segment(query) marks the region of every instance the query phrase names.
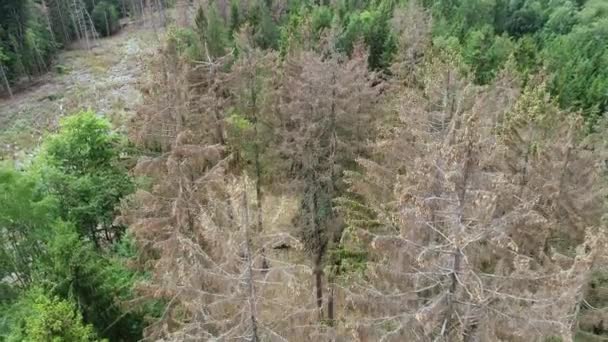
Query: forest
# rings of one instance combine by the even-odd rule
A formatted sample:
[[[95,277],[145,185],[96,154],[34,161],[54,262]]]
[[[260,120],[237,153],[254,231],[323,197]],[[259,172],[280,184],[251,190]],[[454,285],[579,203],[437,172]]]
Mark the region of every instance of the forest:
[[[0,341],[438,341],[591,342],[608,340],[608,207],[608,0],[0,0],[0,74],[2,101],[18,99],[44,75],[58,72],[57,57],[67,50],[87,49],[133,25],[154,31],[154,54],[143,62],[146,73],[137,82],[142,101],[122,104],[135,109],[119,126],[110,115],[86,107],[57,119],[58,124],[47,130],[25,160],[0,160]]]

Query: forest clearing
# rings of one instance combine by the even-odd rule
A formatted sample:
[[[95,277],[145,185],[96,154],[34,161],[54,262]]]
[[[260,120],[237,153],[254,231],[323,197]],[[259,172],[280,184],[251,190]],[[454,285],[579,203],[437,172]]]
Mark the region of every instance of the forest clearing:
[[[91,49],[81,46],[76,46],[72,49],[60,52],[57,56],[49,72],[34,79],[30,85],[15,94],[13,98],[6,98],[0,101],[0,155],[20,158],[39,144],[44,132],[56,129],[60,118],[80,110],[89,108],[94,111],[107,116],[115,127],[122,127],[124,121],[142,99],[136,84],[142,75],[146,58],[154,53],[157,39],[151,28],[133,24],[113,36],[95,40]]]

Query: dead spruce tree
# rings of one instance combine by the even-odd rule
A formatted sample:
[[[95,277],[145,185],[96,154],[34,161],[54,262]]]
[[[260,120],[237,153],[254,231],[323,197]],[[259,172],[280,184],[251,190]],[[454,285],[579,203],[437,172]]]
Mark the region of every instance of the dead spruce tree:
[[[416,0],[408,1],[406,6],[396,8],[391,21],[392,30],[395,36],[398,50],[395,56],[391,71],[397,76],[399,80],[410,83],[414,81],[416,68],[419,64],[423,62],[425,52],[429,51],[429,47],[431,42],[431,14]]]
[[[277,72],[279,68],[278,55],[274,53],[265,54],[260,50],[253,47],[252,36],[248,28],[243,28],[238,40],[238,45],[240,56],[232,68],[229,86],[230,96],[234,104],[228,118],[228,143],[233,147],[239,167],[249,174],[254,184],[255,190],[255,218],[254,231],[258,234],[264,233],[263,196],[264,189],[270,187],[273,178],[279,184],[277,175],[281,173],[281,163],[274,152],[278,142],[276,131],[279,125],[277,108],[276,84],[278,77]],[[265,268],[270,267],[264,259],[260,267]],[[265,246],[261,246],[264,255]]]
[[[147,260],[147,267],[152,271],[152,280],[139,288],[144,295],[167,300],[168,304],[162,318],[146,329],[146,337],[153,340],[190,341],[241,337],[256,341],[258,334],[255,306],[255,289],[253,285],[252,254],[246,182],[231,173],[231,158],[222,144],[225,132],[217,116],[225,102],[222,85],[226,75],[222,72],[226,58],[203,63],[181,60],[170,44],[159,61],[160,77],[144,90],[145,104],[138,113],[131,127],[131,139],[145,151],[155,152],[157,156],[141,158],[134,169],[135,175],[147,177],[153,182],[150,190],[140,190],[132,198],[121,219],[128,224]]]
[[[343,288],[348,304],[347,309],[365,317],[351,323],[359,340],[480,341],[532,341],[555,336],[571,342],[574,321],[591,266],[604,247],[605,240],[600,221],[605,189],[595,151],[589,150],[581,140],[582,131],[577,116],[560,111],[548,98],[542,87],[528,89],[518,97],[504,78],[488,88],[475,87],[458,73],[458,65],[453,59],[437,56],[426,63],[423,89],[398,88],[394,108],[397,118],[376,143],[377,160],[359,159],[363,173],[349,173],[348,182],[353,195],[340,202],[349,226],[342,238],[342,244],[357,245],[367,252],[368,264],[363,277]]]
[[[311,259],[313,267],[315,305],[320,319],[327,318],[330,322],[335,319],[332,294],[327,300],[328,307],[326,317],[322,309],[324,301],[324,260],[326,253],[340,234],[341,221],[334,211],[332,200],[340,191],[340,180],[342,172],[355,157],[362,154],[366,140],[372,133],[369,128],[373,113],[372,109],[378,98],[378,89],[372,87],[374,76],[368,72],[364,53],[359,47],[351,60],[341,61],[335,56],[324,58],[312,52],[292,52],[285,63],[285,76],[281,91],[281,111],[284,122],[281,134],[283,139],[282,147],[284,155],[291,159],[290,173],[298,183],[298,192],[302,193],[300,211],[294,223],[297,228]]]
[[[146,260],[145,265],[153,275],[149,282],[139,287],[144,295],[167,300],[167,308],[161,319],[146,329],[146,338],[152,340],[183,341],[243,339],[252,341],[263,340],[304,340],[316,332],[310,324],[315,320],[314,309],[307,307],[310,269],[299,257],[300,243],[287,232],[274,229],[258,229],[264,222],[286,221],[277,217],[285,214],[275,211],[270,215],[261,215],[261,187],[255,165],[256,156],[261,163],[266,163],[265,142],[252,128],[265,132],[271,101],[267,94],[277,87],[272,73],[265,74],[274,67],[273,56],[264,56],[254,51],[235,63],[230,62],[229,56],[210,62],[180,60],[170,44],[156,66],[165,72],[144,92],[145,104],[131,126],[130,136],[135,144],[150,155],[140,159],[134,169],[136,175],[148,178],[152,183],[150,189],[138,191],[126,206],[121,220],[129,225]],[[264,253],[268,246],[276,245],[277,241],[288,242],[294,252]],[[242,136],[234,135],[232,130],[247,120]],[[258,153],[251,153],[251,143],[258,144]],[[170,78],[167,69],[180,71]],[[163,88],[176,90],[170,94],[162,93]],[[242,160],[254,160],[253,168]],[[264,267],[267,259],[272,267]]]

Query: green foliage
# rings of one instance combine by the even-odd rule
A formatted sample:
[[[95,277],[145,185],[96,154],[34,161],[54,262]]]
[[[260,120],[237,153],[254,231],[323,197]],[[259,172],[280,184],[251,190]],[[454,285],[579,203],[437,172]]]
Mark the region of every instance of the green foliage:
[[[44,247],[42,242],[46,240],[52,231],[58,211],[58,204],[53,197],[43,195],[38,189],[38,185],[32,177],[8,167],[0,167],[0,233],[3,237],[0,243],[0,279],[14,278],[18,287],[25,288],[31,283],[34,270],[34,266],[30,261],[32,257],[43,258]]]
[[[233,0],[231,1],[230,12],[230,32],[234,33],[235,32],[240,28],[241,24],[241,20],[242,20],[238,2],[237,0]]]
[[[238,155],[238,160],[246,164],[251,163],[254,156],[255,143],[254,136],[253,124],[245,117],[236,112],[237,111],[233,109],[227,120],[227,133],[228,143]]]
[[[215,58],[220,57],[225,55],[228,42],[228,32],[223,19],[219,14],[215,3],[210,3],[207,14],[201,5],[199,8],[195,18],[195,27],[200,41],[202,52],[204,57]]]
[[[73,19],[76,15],[90,15],[97,32],[104,36],[109,35],[117,30],[119,26],[119,17],[127,14],[120,11],[124,7],[120,0],[83,0],[86,14],[73,12],[76,8],[71,0],[3,0],[0,4],[0,63],[6,67],[9,81],[14,82],[25,76],[36,76],[48,71],[51,65],[52,60],[59,47],[65,46],[82,35]]]
[[[256,46],[262,49],[278,49],[278,44],[280,36],[279,28],[271,16],[270,10],[265,2],[257,1],[251,9],[248,20],[253,29],[253,38]]]
[[[333,18],[333,14],[330,8],[326,6],[321,6],[313,8],[311,15],[311,24],[313,32],[317,35],[317,38],[323,30],[330,28]]]
[[[167,49],[172,52],[176,56],[185,56],[192,60],[200,60],[203,55],[203,45],[199,34],[191,29],[172,26],[168,28],[166,41]]]
[[[56,49],[56,44],[52,38],[41,9],[29,0],[8,0],[0,3],[0,48],[3,52],[3,63],[7,68],[8,79],[15,80],[24,75],[37,75],[46,71],[49,65],[50,59]]]
[[[106,1],[100,1],[94,8],[91,13],[91,17],[93,21],[96,31],[103,36],[108,36],[114,33],[118,29],[119,25],[119,14],[117,8],[112,4]]]
[[[307,23],[310,19],[309,14],[304,8],[301,8],[292,12],[284,25],[280,28],[279,49],[281,56],[286,56],[289,51],[296,48],[300,48],[305,44],[303,32],[306,28]]]
[[[508,19],[506,25],[506,31],[512,36],[518,38],[526,34],[533,34],[540,30],[544,25],[546,21],[540,9],[536,6],[531,5],[519,9],[513,12]],[[533,1],[531,4],[535,4]]]
[[[227,30],[223,18],[219,14],[217,7],[215,5],[211,5],[209,11],[208,21],[208,25],[206,33],[204,36],[205,41],[207,45],[209,53],[212,57],[220,57],[226,54],[227,38]]]
[[[464,46],[464,61],[473,67],[474,72],[477,83],[484,84],[488,83],[494,78],[495,74],[503,64],[507,60],[513,49],[513,45],[510,39],[504,36],[495,36],[492,27],[488,26],[484,26],[478,30],[472,31],[469,35]]]
[[[10,308],[13,314],[10,332],[6,340],[11,341],[35,342],[42,341],[60,342],[83,341],[99,341],[91,325],[84,324],[81,314],[80,314],[73,303],[55,296],[48,295],[42,288],[34,287],[26,292],[18,302]]]
[[[539,65],[538,54],[539,47],[536,44],[535,40],[530,36],[525,36],[518,40],[516,44],[515,50],[513,53],[516,63],[516,69],[524,75],[528,75],[532,74],[537,70]]]
[[[392,55],[396,50],[396,46],[389,27],[390,9],[379,8],[367,10],[357,13],[353,13],[346,18],[344,23],[345,27],[343,32],[338,41],[337,45],[337,49],[348,54],[352,53],[354,45],[361,40],[367,45],[369,53],[368,62],[371,69],[382,69],[388,67],[392,59]]]
[[[456,39],[464,61],[470,66],[477,83],[485,84],[492,80],[512,53],[517,69],[524,81],[544,67],[552,79],[549,89],[552,95],[558,97],[560,105],[564,108],[584,109],[590,119],[597,113],[605,112],[607,103],[606,82],[606,48],[606,31],[608,16],[608,3],[602,0],[594,0],[576,3],[570,0],[523,0],[517,1],[495,0],[448,1],[428,0],[423,2],[426,7],[431,9],[433,16],[433,30],[434,42],[441,37],[452,37]]]
[[[545,32],[552,34],[561,35],[569,33],[574,26],[578,21],[576,13],[576,7],[571,2],[567,1],[562,5],[553,10],[549,17],[545,26]]]
[[[368,256],[364,250],[351,249],[341,245],[329,251],[329,260],[328,264],[329,270],[333,276],[348,276],[352,274],[363,274],[367,268]]]
[[[606,90],[608,86],[608,47],[605,43],[608,39],[608,18],[587,26],[577,26],[567,35],[558,37],[548,45],[545,54],[546,64],[553,77],[551,85],[551,92],[558,97],[560,104],[564,107],[572,107],[583,108],[589,113],[596,111],[602,112],[608,109],[608,94]]]
[[[98,246],[98,230],[101,229],[111,242],[111,234],[121,234],[121,230],[111,226],[116,208],[121,198],[132,191],[133,184],[124,167],[119,164],[119,141],[117,136],[111,132],[109,123],[91,112],[81,112],[62,121],[60,132],[48,137],[43,147],[37,166],[45,182],[46,190],[57,198],[61,204],[62,218],[76,224],[83,236],[87,236]]]
[[[48,162],[63,172],[70,174],[82,175],[99,169],[111,163],[118,155],[117,145],[118,141],[118,136],[112,133],[109,122],[90,111],[84,111],[61,120],[59,133],[50,136],[46,139],[43,150]]]
[[[19,172],[7,166],[0,169],[0,227],[3,238],[0,242],[0,278],[14,280],[0,285],[0,306],[11,315],[0,314],[0,339],[20,341],[96,341],[96,335],[115,340],[141,340],[146,317],[159,316],[163,303],[148,302],[136,307],[126,307],[123,303],[135,299],[134,285],[146,275],[126,268],[126,262],[137,254],[129,237],[120,238],[122,230],[111,226],[115,208],[121,198],[131,191],[132,183],[125,170],[119,163],[120,141],[111,131],[107,121],[90,112],[82,112],[64,120],[58,133],[47,137],[31,171]],[[105,248],[100,242],[98,228],[103,230],[106,246],[118,241],[113,249]]]
[[[54,236],[48,243],[48,257],[41,265],[42,277],[39,282],[48,284],[54,292],[65,298],[72,298],[76,300],[86,322],[91,323],[100,334],[113,340],[140,340],[144,325],[144,312],[138,308],[122,308],[119,302],[133,299],[133,285],[143,276],[126,268],[124,264],[124,258],[107,256],[103,253],[99,253],[90,243],[80,238],[75,227],[70,224],[61,224],[56,227]]]

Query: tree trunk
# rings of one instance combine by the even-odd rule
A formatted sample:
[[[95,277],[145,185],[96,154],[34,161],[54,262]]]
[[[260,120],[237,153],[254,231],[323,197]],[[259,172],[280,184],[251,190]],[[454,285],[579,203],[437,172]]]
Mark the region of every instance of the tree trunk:
[[[329,283],[328,302],[327,306],[328,314],[327,313],[329,324],[333,326],[335,321],[334,312],[334,296],[335,288],[333,283],[333,279],[329,280],[330,284]]]
[[[458,319],[456,316],[456,309],[454,303],[454,297],[459,285],[458,274],[461,272],[462,254],[461,246],[455,244],[454,249],[453,266],[450,275],[450,286],[447,295],[447,305],[446,316],[442,330],[442,335],[449,338],[449,333],[452,328],[458,324]],[[472,147],[469,145],[467,147],[463,172],[463,178],[458,193],[458,201],[457,222],[458,226],[453,228],[458,230],[455,235],[464,233],[465,226],[465,222],[463,221],[464,211],[468,181],[470,177]],[[465,331],[469,330],[469,327],[463,327],[464,332]]]
[[[253,261],[251,249],[251,239],[249,229],[249,216],[247,196],[247,189],[246,185],[243,194],[243,213],[245,240],[245,250],[247,262],[247,272],[246,279],[248,290],[248,300],[250,313],[251,335],[251,342],[258,342],[258,332],[255,302],[256,298],[253,276]]]
[[[111,33],[108,19],[107,14],[108,13],[104,11],[104,15],[106,30],[106,35],[109,36],[111,35]]]
[[[323,296],[322,279],[323,275],[322,266],[322,262],[321,264],[322,256],[319,252],[315,257],[314,263],[314,267],[313,271],[315,280],[316,300],[316,304],[319,311],[319,319],[322,320],[323,318],[322,306],[323,302]]]
[[[11,99],[13,98],[13,95],[12,90],[10,86],[10,84],[6,75],[5,69],[4,65],[0,64],[0,73],[2,77],[4,84],[8,92]]]
[[[50,10],[46,3],[46,0],[42,0],[42,6],[46,21],[47,21],[48,29],[51,36],[51,40],[54,42],[56,41],[52,27],[52,24],[50,18],[49,12]]]

